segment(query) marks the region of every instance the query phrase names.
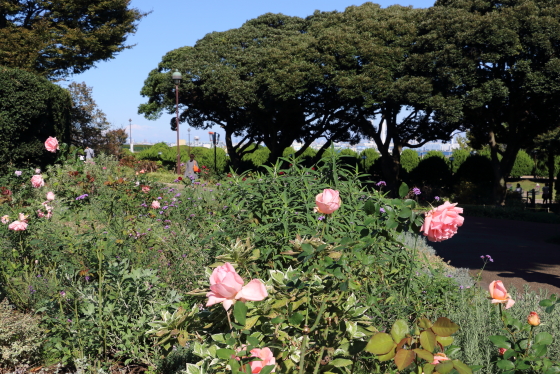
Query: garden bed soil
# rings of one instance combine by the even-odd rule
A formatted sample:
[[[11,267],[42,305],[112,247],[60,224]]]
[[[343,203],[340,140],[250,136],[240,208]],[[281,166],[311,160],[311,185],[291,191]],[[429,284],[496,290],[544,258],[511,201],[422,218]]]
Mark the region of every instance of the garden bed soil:
[[[494,280],[502,280],[506,288],[514,287],[518,290],[523,290],[524,286],[528,285],[530,289],[538,293],[541,288],[551,293],[560,294],[560,245],[546,242],[550,238],[556,237],[560,232],[560,225],[467,216],[463,226],[459,228],[458,233],[451,239],[438,243],[430,243],[440,257],[454,266],[468,268],[471,275],[476,276],[483,264],[480,255],[490,255],[494,261],[488,263],[482,275],[480,286],[485,288]]]

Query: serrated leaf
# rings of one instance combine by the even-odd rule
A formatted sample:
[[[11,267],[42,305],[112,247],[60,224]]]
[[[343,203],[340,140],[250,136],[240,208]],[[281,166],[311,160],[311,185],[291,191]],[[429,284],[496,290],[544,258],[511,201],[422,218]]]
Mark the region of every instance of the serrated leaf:
[[[460,374],[472,374],[472,370],[470,367],[459,360],[453,360],[453,366],[459,373]]]
[[[551,334],[547,332],[541,332],[537,334],[536,334],[534,342],[536,343],[534,344],[542,344],[549,345],[551,344],[553,339]]]
[[[507,342],[507,337],[500,335],[496,335],[494,336],[490,336],[489,338],[491,342],[499,348],[504,348],[508,349],[511,348],[511,344],[508,340]]]
[[[535,344],[532,348],[534,352],[534,354],[538,357],[544,356],[547,352],[547,345],[545,344]]]
[[[433,352],[436,346],[436,335],[430,330],[426,330],[420,333],[420,342],[422,346],[422,348],[430,352]]]
[[[426,361],[430,363],[433,362],[434,358],[434,355],[430,352],[424,349],[417,348],[412,350],[421,358]]]
[[[391,335],[395,343],[396,342],[400,342],[406,335],[409,331],[409,328],[405,320],[396,320],[391,329]]]
[[[386,333],[378,333],[372,336],[372,337],[366,346],[365,351],[375,354],[382,355],[387,354],[391,350],[395,343],[390,335]]]
[[[436,322],[435,322],[431,328],[432,330],[436,335],[446,337],[451,335],[456,332],[459,328],[459,326],[447,318],[445,317],[439,317]]]
[[[414,360],[416,356],[416,353],[410,350],[405,349],[401,349],[396,352],[396,353],[394,361],[397,366],[398,370],[402,370],[411,365]]]

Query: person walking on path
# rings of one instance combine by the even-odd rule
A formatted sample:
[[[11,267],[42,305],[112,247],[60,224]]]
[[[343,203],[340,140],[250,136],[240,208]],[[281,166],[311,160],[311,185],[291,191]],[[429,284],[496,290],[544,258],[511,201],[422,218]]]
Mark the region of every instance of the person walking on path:
[[[542,189],[542,192],[543,204],[546,204],[548,200],[549,202],[551,200],[550,195],[550,187],[549,189],[548,185],[544,185]]]
[[[184,175],[184,178],[189,178],[193,181],[198,178],[198,175],[196,174],[199,170],[198,164],[196,160],[193,158],[195,158],[195,154],[190,154],[190,160],[186,163],[186,167]]]
[[[86,146],[85,151],[85,155],[86,161],[88,160],[92,160],[94,157],[94,150]]]

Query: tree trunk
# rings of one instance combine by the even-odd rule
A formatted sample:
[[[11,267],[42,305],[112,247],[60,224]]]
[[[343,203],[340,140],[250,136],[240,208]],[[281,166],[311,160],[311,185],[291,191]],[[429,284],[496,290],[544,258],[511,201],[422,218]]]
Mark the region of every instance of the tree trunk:
[[[551,202],[554,194],[554,185],[555,163],[555,153],[551,150],[549,150],[548,155],[548,160],[549,182],[549,192],[550,200]]]

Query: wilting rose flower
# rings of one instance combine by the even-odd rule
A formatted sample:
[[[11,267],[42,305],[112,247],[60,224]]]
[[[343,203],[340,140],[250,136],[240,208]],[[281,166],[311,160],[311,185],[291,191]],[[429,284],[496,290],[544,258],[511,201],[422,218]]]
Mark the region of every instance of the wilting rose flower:
[[[5,215],[1,217],[1,220],[2,224],[8,224],[9,222],[9,216],[7,215]]]
[[[270,365],[275,365],[275,359],[271,350],[267,347],[260,349],[256,348],[250,351],[252,357],[259,358],[263,361],[253,361],[249,363],[252,373],[260,373],[263,368]],[[275,372],[274,368],[271,372]]]
[[[143,191],[141,192],[148,193],[150,191],[150,187],[148,186],[142,186],[141,190]]]
[[[55,199],[55,195],[54,192],[50,191],[46,194],[46,197],[48,201],[53,201]]]
[[[529,316],[527,318],[528,323],[533,326],[539,326],[540,324],[540,319],[539,315],[536,312],[532,311],[534,312],[530,312]]]
[[[47,151],[55,153],[59,148],[59,144],[56,138],[57,137],[49,137],[45,142],[45,147],[47,150]]]
[[[452,204],[447,201],[438,207],[433,209],[429,212],[426,213],[425,219],[420,231],[423,231],[425,236],[427,236],[429,241],[440,242],[450,238],[456,234],[458,226],[463,226],[464,218],[458,214],[463,213],[463,209],[455,206],[458,204]]]
[[[210,278],[210,292],[207,293],[208,301],[206,306],[210,306],[221,302],[227,311],[236,300],[246,301],[244,300],[259,301],[263,300],[268,296],[265,285],[258,279],[253,280],[243,288],[243,279],[238,275],[233,267],[229,262],[223,265],[215,268]]]
[[[316,211],[325,214],[331,214],[335,211],[340,208],[341,202],[338,191],[330,189],[324,189],[323,192],[317,195],[315,200],[316,204]]]
[[[38,210],[37,213],[37,214],[39,218],[43,218],[50,219],[52,216],[52,212],[51,210],[47,210],[47,213],[43,212],[42,210]]]
[[[499,348],[498,351],[499,355],[502,356],[504,355],[507,350],[506,348]]]
[[[451,360],[443,353],[439,352],[434,355],[434,361],[430,364],[435,365],[439,364],[442,361]]]
[[[499,303],[506,304],[504,309],[508,309],[513,306],[515,302],[508,293],[501,280],[497,280],[490,283],[489,287],[489,291],[491,299],[492,299],[491,303]]]
[[[8,229],[15,231],[22,231],[26,230],[27,226],[27,223],[24,221],[17,220],[13,222],[8,226]]]
[[[31,179],[31,183],[33,187],[37,188],[42,187],[45,185],[44,181],[41,175],[34,175]]]
[[[155,201],[155,199],[151,204],[151,208],[156,209],[160,208],[161,205],[160,205],[159,201]]]

